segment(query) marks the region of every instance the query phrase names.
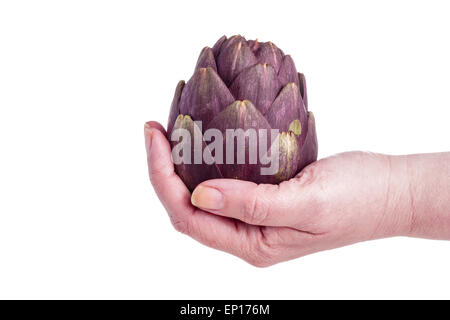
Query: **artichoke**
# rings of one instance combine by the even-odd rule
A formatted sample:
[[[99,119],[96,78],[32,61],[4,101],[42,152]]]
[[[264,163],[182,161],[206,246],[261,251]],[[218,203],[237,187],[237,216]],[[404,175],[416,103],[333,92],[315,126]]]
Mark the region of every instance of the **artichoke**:
[[[217,178],[232,178],[262,183],[276,184],[293,177],[303,168],[317,159],[318,148],[314,116],[308,109],[306,85],[304,75],[297,72],[292,58],[272,43],[246,39],[239,35],[229,38],[221,37],[213,47],[206,47],[202,50],[197,62],[194,74],[188,82],[179,81],[171,107],[168,124],[168,138],[171,142],[173,157],[183,157],[192,161],[174,161],[176,172],[191,191],[202,181]],[[239,135],[228,134],[230,129],[244,134],[243,139],[234,150],[227,148],[230,144],[234,145]],[[263,172],[263,168],[269,167],[267,160],[278,156],[276,170]],[[175,134],[178,130],[191,134],[187,136]],[[256,136],[245,133],[252,129],[256,132]],[[262,143],[261,137],[266,139],[267,143]],[[218,137],[218,133],[222,134],[223,138]]]

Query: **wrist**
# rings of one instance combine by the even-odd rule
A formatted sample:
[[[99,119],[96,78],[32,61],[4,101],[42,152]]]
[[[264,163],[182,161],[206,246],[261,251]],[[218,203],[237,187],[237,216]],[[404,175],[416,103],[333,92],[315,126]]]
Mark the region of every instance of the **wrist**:
[[[401,177],[398,183],[401,191],[398,193],[402,195],[399,199],[398,206],[401,210],[402,222],[398,234],[399,235],[437,239],[450,239],[450,153],[442,153],[438,154],[422,154],[394,157],[399,162],[402,168],[399,173]]]
[[[385,226],[385,233],[379,237],[406,236],[410,235],[412,215],[411,192],[411,179],[408,166],[408,156],[396,156],[386,155],[386,178],[385,205],[382,214]]]

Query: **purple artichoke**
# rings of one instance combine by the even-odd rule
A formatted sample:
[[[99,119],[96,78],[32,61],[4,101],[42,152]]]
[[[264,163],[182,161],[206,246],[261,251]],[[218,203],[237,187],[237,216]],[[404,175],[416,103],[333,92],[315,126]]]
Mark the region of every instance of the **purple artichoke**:
[[[227,39],[224,35],[212,48],[206,46],[199,56],[194,74],[188,82],[180,81],[176,89],[168,121],[168,137],[171,142],[173,152],[195,161],[175,162],[175,170],[191,191],[202,181],[217,178],[233,178],[251,181],[258,183],[279,183],[293,177],[303,168],[317,159],[318,148],[314,116],[308,111],[306,85],[304,75],[297,72],[292,58],[270,42],[247,41],[244,37],[238,35]],[[261,169],[268,166],[267,157],[278,157],[276,171],[265,175]],[[256,135],[246,134],[240,144],[238,135],[228,134],[230,128],[241,134],[254,130]],[[175,133],[178,128],[191,135],[181,137]],[[226,149],[230,143],[238,145],[235,149]],[[239,150],[244,156],[239,161]],[[273,129],[277,129],[276,134],[272,135]],[[263,137],[268,143],[261,143]],[[224,138],[217,137],[220,132]]]

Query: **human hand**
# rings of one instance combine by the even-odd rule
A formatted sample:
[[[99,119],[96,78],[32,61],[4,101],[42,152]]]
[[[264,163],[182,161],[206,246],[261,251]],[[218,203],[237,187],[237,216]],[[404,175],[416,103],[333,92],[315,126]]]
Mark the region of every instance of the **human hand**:
[[[278,185],[256,184],[251,182],[228,179],[219,179],[206,181],[197,186],[192,195],[174,171],[170,146],[162,126],[155,122],[148,122],[145,128],[145,133],[150,179],[159,198],[165,207],[175,228],[208,246],[231,253],[256,266],[263,267],[316,252],[367,240],[398,235],[419,235],[417,224],[421,203],[414,203],[414,191],[408,158],[361,152],[344,153],[317,161],[304,169],[294,178]]]

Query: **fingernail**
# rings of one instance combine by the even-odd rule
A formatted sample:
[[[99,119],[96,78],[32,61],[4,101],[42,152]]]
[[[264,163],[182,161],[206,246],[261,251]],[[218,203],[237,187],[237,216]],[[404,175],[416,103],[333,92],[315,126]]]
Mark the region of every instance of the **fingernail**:
[[[144,127],[144,130],[145,140],[147,152],[149,152],[151,147],[153,135],[153,130],[149,125],[147,122]]]
[[[198,186],[194,191],[191,197],[191,201],[194,206],[204,209],[214,210],[218,210],[223,208],[224,204],[224,199],[222,193],[216,189],[208,187],[202,186]]]

